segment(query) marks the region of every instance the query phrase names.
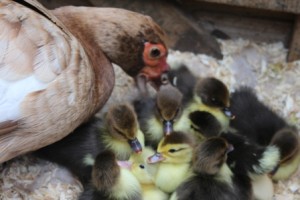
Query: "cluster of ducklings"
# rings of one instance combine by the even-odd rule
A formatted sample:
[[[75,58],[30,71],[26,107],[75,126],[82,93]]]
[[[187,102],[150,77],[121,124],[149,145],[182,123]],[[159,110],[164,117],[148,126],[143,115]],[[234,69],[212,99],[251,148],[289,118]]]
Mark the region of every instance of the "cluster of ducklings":
[[[300,161],[299,139],[297,130],[257,98],[256,94],[250,88],[242,87],[230,94],[225,84],[214,77],[198,78],[194,77],[187,68],[183,67],[178,70],[170,72],[169,77],[170,81],[160,87],[155,97],[142,98],[132,103],[124,103],[111,106],[103,119],[93,118],[79,127],[67,137],[53,144],[34,152],[38,157],[52,161],[64,166],[77,176],[83,185],[84,190],[78,199],[84,200],[95,199],[118,200],[164,200],[168,199],[177,200],[209,199],[218,200],[246,200],[250,199],[271,200],[273,195],[273,185],[272,180],[281,180],[290,177],[296,170]]]

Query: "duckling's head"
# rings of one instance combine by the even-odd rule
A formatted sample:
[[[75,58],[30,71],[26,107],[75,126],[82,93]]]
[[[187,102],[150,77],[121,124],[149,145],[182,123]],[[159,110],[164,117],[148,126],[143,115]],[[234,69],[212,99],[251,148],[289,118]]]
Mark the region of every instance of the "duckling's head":
[[[156,102],[157,113],[156,115],[161,122],[162,120],[163,126],[163,131],[165,135],[169,135],[173,130],[173,124],[176,120],[181,115],[182,109],[181,111],[182,96],[181,92],[175,87],[170,84],[165,84],[160,87],[158,93],[157,91]]]
[[[199,173],[209,174],[213,175],[219,172],[220,169],[227,159],[227,153],[233,150],[233,146],[229,144],[228,143],[225,139],[218,137],[212,137],[198,144],[194,150],[193,158],[193,162],[192,162],[194,172]]]
[[[172,164],[181,163],[188,163],[191,161],[192,157],[194,144],[194,140],[192,136],[186,133],[174,131],[169,135],[165,136],[160,142],[158,146],[157,150],[155,154],[149,157],[148,156],[147,162],[151,164],[160,162],[167,163],[174,163]]]
[[[209,77],[207,78],[199,79],[196,84],[194,93],[195,92],[196,96],[200,98],[203,104],[209,107],[212,107],[219,108],[223,111],[225,115],[229,117],[233,117],[231,111],[229,110],[230,102],[230,97],[228,89],[225,84],[221,81],[213,77]]]
[[[137,179],[141,184],[154,184],[154,178],[151,174],[150,171],[152,171],[148,169],[148,164],[146,163],[140,163],[136,162],[132,164],[131,172]]]
[[[104,191],[108,191],[117,183],[120,173],[120,169],[116,160],[115,154],[111,151],[109,150],[105,150],[97,155],[92,171],[92,183],[97,189],[98,190]]]
[[[121,141],[127,141],[130,145],[133,151],[139,154],[142,150],[142,146],[137,138],[138,127],[138,123],[136,115],[132,107],[128,104],[118,104],[109,108],[109,109],[106,115],[106,124],[108,128],[109,134]]]
[[[294,127],[284,127],[275,133],[271,140],[270,144],[274,145],[278,147],[280,151],[280,164],[290,161],[296,154],[298,154],[300,147],[300,139],[296,128]]]

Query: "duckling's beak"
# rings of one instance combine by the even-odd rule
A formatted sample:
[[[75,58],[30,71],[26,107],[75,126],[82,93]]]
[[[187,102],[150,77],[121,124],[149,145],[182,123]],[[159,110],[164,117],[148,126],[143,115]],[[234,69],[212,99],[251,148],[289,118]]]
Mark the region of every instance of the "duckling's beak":
[[[142,151],[142,146],[137,138],[135,138],[131,140],[128,140],[128,144],[129,143],[132,150],[136,153],[141,153]]]
[[[117,164],[121,167],[127,169],[129,169],[130,170],[132,166],[132,163],[129,161],[117,161]]]
[[[234,146],[231,144],[230,143],[227,149],[227,153],[229,153],[233,151],[234,150]]]
[[[156,153],[153,155],[149,157],[148,156],[147,162],[150,164],[158,163],[159,162],[165,160],[165,159],[162,154],[157,152],[158,153]]]
[[[170,135],[173,131],[173,122],[169,120],[164,120],[163,123],[163,131],[165,136],[168,135]]]
[[[230,110],[229,107],[226,107],[222,109],[223,112],[228,118],[232,119],[236,118],[235,117]]]

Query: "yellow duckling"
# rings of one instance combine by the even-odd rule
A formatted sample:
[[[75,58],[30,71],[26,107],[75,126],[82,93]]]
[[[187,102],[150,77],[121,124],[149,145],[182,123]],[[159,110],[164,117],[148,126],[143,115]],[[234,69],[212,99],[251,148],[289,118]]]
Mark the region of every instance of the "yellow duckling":
[[[137,179],[141,185],[142,191],[143,200],[167,200],[169,197],[169,195],[161,190],[156,186],[154,182],[154,178],[152,175],[154,168],[145,162],[145,158],[149,156],[154,154],[154,152],[152,149],[145,147],[142,154],[134,154],[131,160],[134,160],[132,166],[131,171],[132,173]],[[143,159],[138,159],[141,158]]]
[[[191,121],[191,125],[194,130],[199,133],[207,137],[212,136],[216,136],[221,132],[227,130],[229,126],[230,119],[234,118],[234,117],[229,108],[230,104],[229,92],[228,89],[224,83],[218,79],[211,77],[207,77],[198,80],[195,86],[194,91],[194,95],[193,99],[187,107],[184,115],[188,117]]]
[[[154,181],[156,186],[163,191],[167,193],[171,193],[185,180],[191,175],[190,165],[191,163],[193,153],[194,141],[193,137],[191,135],[181,132],[177,132],[175,131],[168,135],[163,138],[160,142],[158,146],[157,151],[153,156],[148,157],[147,162],[151,165],[155,165],[157,169],[154,174]]]
[[[296,128],[290,127],[286,127],[276,132],[271,141],[270,144],[274,145],[278,147],[280,151],[280,160],[278,168],[271,174],[272,179],[276,181],[278,180],[282,180],[287,179],[293,174],[296,172],[299,166],[300,160],[300,139],[297,131]]]
[[[105,117],[104,125],[100,132],[100,141],[102,141],[106,148],[113,150],[119,160],[128,160],[132,152],[139,153],[141,152],[144,145],[144,135],[139,128],[139,126],[136,115],[132,106],[128,104],[117,104],[117,105],[110,107]]]

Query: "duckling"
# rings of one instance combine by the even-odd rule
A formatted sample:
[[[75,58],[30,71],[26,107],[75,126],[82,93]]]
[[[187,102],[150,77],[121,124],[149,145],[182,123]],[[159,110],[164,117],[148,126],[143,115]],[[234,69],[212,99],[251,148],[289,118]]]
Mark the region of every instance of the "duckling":
[[[191,169],[190,167],[192,158],[194,143],[194,139],[191,135],[178,131],[174,131],[169,135],[165,136],[160,142],[157,149],[156,153],[147,159],[147,163],[151,165],[155,165],[156,169],[155,173],[153,174],[154,178],[155,185],[164,192],[169,193],[174,192],[179,185],[191,175]]]
[[[132,152],[141,153],[142,149],[144,146],[144,135],[140,129],[136,114],[133,107],[128,104],[115,105],[117,106],[112,106],[108,111],[105,117],[105,121],[100,133],[100,141],[102,141],[105,146],[105,148],[113,150],[119,160],[128,160]]]
[[[34,152],[34,155],[47,160],[60,164],[70,170],[73,174],[77,176],[83,185],[89,181],[94,159],[98,153],[106,149],[111,149],[119,160],[128,160],[133,151],[137,154],[141,152],[144,145],[143,133],[139,129],[135,113],[131,105],[126,103],[124,104],[117,104],[110,107],[104,119],[103,120],[95,117],[90,120],[76,129],[71,134],[59,141]]]
[[[131,170],[132,173],[137,179],[141,185],[142,191],[143,200],[155,200],[153,199],[162,200],[167,200],[169,197],[169,195],[161,190],[157,187],[156,186],[154,182],[154,177],[152,176],[153,172],[153,167],[146,163],[144,158],[154,154],[153,150],[147,147],[142,151],[143,157],[139,157],[143,159],[137,159],[136,157],[142,155],[140,154],[133,154],[133,157],[131,157],[130,161],[132,161],[132,165]]]
[[[239,87],[231,96],[231,105],[230,109],[235,113],[236,118],[230,121],[230,126],[257,144],[265,146],[272,144],[280,148],[280,164],[277,170],[278,174],[276,175],[273,171],[273,180],[279,180],[286,179],[292,175],[298,168],[300,161],[300,155],[299,150],[300,146],[298,133],[296,128],[288,124],[283,118],[264,103],[257,98],[254,90],[249,87]]]
[[[217,119],[211,114],[208,112],[198,111],[194,111],[189,114],[189,118],[191,122],[191,126],[194,131],[196,134],[194,135],[198,136],[199,139],[207,137],[216,136],[220,134],[222,129],[221,125]]]
[[[225,84],[219,80],[215,78],[211,77],[206,78],[198,79],[193,89],[194,96],[186,105],[183,112],[182,116],[177,123],[178,125],[176,130],[179,130],[185,132],[192,133],[200,142],[206,137],[214,136],[218,135],[229,128],[229,121],[234,118],[234,116],[229,109],[229,92]]]
[[[229,153],[228,156],[227,163],[230,168],[234,174],[238,174],[240,176],[245,176],[250,179],[252,185],[253,195],[255,199],[262,200],[271,200],[273,196],[274,191],[274,187],[272,182],[269,177],[269,174],[279,167],[278,166],[280,157],[280,152],[278,147],[274,145],[262,146],[258,145],[250,140],[246,137],[238,133],[226,132],[228,133],[222,133],[221,137],[227,140],[229,143],[233,145],[235,150]]]
[[[124,169],[124,165],[116,160],[115,154],[109,150],[105,150],[98,154],[95,160],[91,174],[91,183],[87,186],[85,188],[81,195],[80,194],[79,200],[94,200],[98,199],[113,200],[142,200],[141,186],[135,177],[128,168],[128,164]]]
[[[195,86],[197,81],[197,77],[193,75],[189,69],[184,65],[183,65],[176,69],[172,69],[168,72],[168,76],[170,83],[179,89],[179,90],[183,95],[182,103],[183,107],[193,98],[194,92],[193,94],[193,89]]]
[[[226,163],[227,158],[227,154],[233,150],[233,146],[229,144],[226,140],[220,137],[211,137],[198,144],[194,150],[192,166],[193,172],[194,174],[188,179],[180,185],[172,195],[170,199],[173,200],[195,200],[202,199],[225,200],[247,200],[252,199],[252,190],[250,180],[245,176],[239,175],[235,175],[231,170]]]
[[[271,173],[271,175],[272,179],[276,181],[281,180],[287,179],[288,178],[297,171],[300,161],[300,142],[298,133],[295,127],[285,127],[276,132],[271,141],[270,144],[279,147],[281,155],[279,164],[278,168]]]
[[[146,145],[151,145],[156,148],[159,142],[163,136],[168,135],[176,128],[177,122],[181,116],[182,110],[181,104],[183,96],[177,88],[168,83],[169,84],[162,85],[159,89],[156,95],[155,99],[149,99],[145,101],[141,100],[135,102],[135,107],[137,111],[140,124],[141,128],[145,135]]]
[[[262,146],[252,142],[248,138],[244,136],[239,133],[228,132],[224,132],[219,136],[225,139],[234,146],[235,150],[231,152],[228,156],[227,162],[231,169],[239,173],[244,174],[248,174],[252,176],[268,174],[269,173],[276,169],[279,163],[280,155],[279,148],[274,145]]]
[[[228,89],[224,83],[220,80],[213,77],[208,77],[204,78],[198,80],[195,86],[194,91],[195,95],[193,100],[188,109],[190,113],[189,112],[189,117],[192,122],[192,126],[201,131],[205,130],[204,134],[209,135],[215,135],[215,133],[227,130],[229,126],[230,119],[235,118],[229,108],[230,104],[229,93]],[[215,117],[214,123],[218,122],[220,125],[213,125],[210,127],[206,125],[205,121],[210,121]],[[197,118],[204,119],[204,123],[200,120]]]

